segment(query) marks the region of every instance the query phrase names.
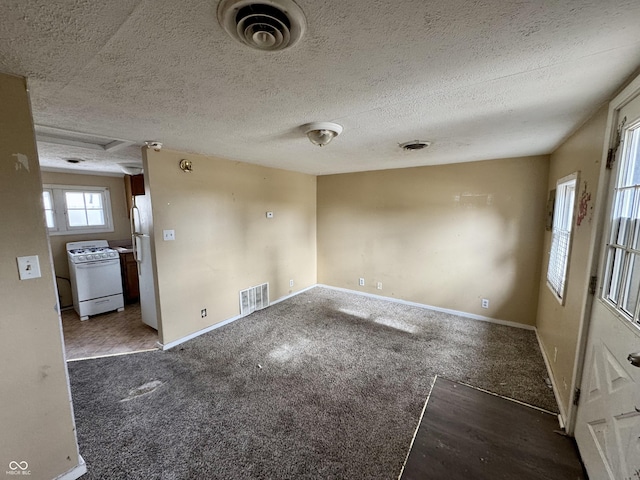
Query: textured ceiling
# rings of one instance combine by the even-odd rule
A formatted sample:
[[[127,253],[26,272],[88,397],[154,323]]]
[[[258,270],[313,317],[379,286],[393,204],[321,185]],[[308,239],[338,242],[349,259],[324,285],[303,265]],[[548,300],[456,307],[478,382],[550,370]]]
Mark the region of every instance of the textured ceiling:
[[[216,21],[216,0],[119,0],[96,2],[89,0],[0,0],[0,71],[28,76],[35,124],[135,142],[158,139],[167,148],[207,154],[308,173],[320,174],[461,162],[549,153],[606,101],[640,65],[640,3],[636,0],[569,0],[561,1],[519,0],[352,0],[297,0],[307,19],[307,32],[297,45],[282,52],[268,53],[253,50],[232,40]],[[119,172],[118,163],[140,162],[140,147],[132,146],[111,153],[39,143],[43,167]],[[344,133],[323,149],[311,144],[299,128],[310,121],[334,121],[344,126]],[[403,152],[397,144],[416,139],[433,141],[431,148],[414,152]],[[86,161],[71,167],[64,158],[85,156]]]

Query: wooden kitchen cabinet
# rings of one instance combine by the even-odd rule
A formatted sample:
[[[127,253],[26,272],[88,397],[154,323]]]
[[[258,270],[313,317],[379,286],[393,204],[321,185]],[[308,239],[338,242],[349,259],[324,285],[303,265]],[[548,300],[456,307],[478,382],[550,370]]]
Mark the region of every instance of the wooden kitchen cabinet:
[[[125,190],[127,195],[130,196],[145,195],[144,178],[143,173],[138,175],[125,175],[124,179],[125,183]]]
[[[136,261],[135,261],[133,253],[122,253],[121,251],[120,256],[121,268],[123,287],[123,294],[126,303],[133,303],[139,300],[139,289],[138,270]]]
[[[130,176],[131,186],[131,194],[135,196],[140,195],[145,195],[144,177],[143,173],[138,175]]]
[[[138,175],[125,175],[124,178],[125,193],[128,216],[130,216],[130,212],[133,205],[133,197],[140,195],[145,195],[144,178],[143,173]]]

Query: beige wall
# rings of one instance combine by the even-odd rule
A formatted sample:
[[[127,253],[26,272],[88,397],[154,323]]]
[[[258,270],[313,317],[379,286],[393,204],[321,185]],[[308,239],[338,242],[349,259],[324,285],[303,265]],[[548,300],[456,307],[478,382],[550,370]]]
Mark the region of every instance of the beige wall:
[[[76,241],[103,239],[112,240],[126,239],[131,237],[125,194],[123,176],[118,177],[47,172],[42,172],[43,184],[94,186],[105,187],[109,188],[114,228],[114,232],[91,234],[51,235],[50,241],[56,275],[65,278],[69,278],[69,273],[66,249],[66,243]],[[72,302],[70,282],[58,279],[57,283],[62,306],[70,306]]]
[[[529,325],[535,325],[542,246],[548,165],[548,156],[540,156],[449,165],[324,176],[318,177],[318,279],[321,283]],[[490,299],[490,309],[481,309],[481,297]],[[366,287],[357,286],[359,277],[365,277]],[[377,282],[382,282],[382,290],[377,289]]]
[[[161,324],[161,341],[165,344],[239,314],[239,291],[268,281],[272,301],[316,283],[316,180],[314,176],[268,168],[210,157],[163,150],[159,152],[146,149],[145,178],[153,207],[153,242],[155,249]],[[193,161],[193,173],[183,173],[177,165],[182,157]],[[176,241],[163,241],[162,232],[166,229],[175,229]],[[266,219],[266,211],[274,211],[274,219]],[[201,318],[200,311],[207,308],[207,318]],[[290,278],[294,280],[294,288],[289,287]]]
[[[601,164],[607,117],[607,107],[605,106],[574,134],[559,147],[551,156],[548,190],[555,189],[557,180],[579,170],[579,183],[578,201],[582,198],[591,198],[584,203],[586,215],[577,226],[577,218],[574,218],[572,244],[570,253],[568,277],[566,284],[565,306],[560,304],[546,285],[546,276],[551,236],[547,231],[545,238],[537,322],[538,333],[550,363],[564,412],[568,410],[571,393],[571,386],[580,325],[587,300],[587,287],[590,274],[589,267],[589,251],[590,241],[595,225],[592,215],[596,200],[600,201],[597,190]]]
[[[57,301],[41,197],[42,186],[31,117],[24,79],[0,74],[0,216],[3,228],[0,232],[0,293],[2,300],[2,313],[0,319],[0,406],[0,473],[9,470],[9,463],[26,461],[33,480],[54,478],[78,466],[78,456],[62,342],[60,317],[57,312]],[[42,277],[19,281],[16,257],[38,255]]]

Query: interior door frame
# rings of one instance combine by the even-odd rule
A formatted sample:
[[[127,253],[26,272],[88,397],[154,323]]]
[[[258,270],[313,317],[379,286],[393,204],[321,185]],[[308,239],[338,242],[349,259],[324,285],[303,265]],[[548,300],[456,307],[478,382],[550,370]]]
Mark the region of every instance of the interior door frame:
[[[640,72],[635,72],[635,76],[609,103],[608,114],[600,168],[596,201],[594,207],[594,227],[589,244],[589,254],[588,277],[584,279],[584,290],[583,305],[571,386],[571,400],[565,421],[565,431],[573,437],[579,404],[576,400],[576,392],[581,386],[584,372],[587,340],[590,328],[590,321],[593,302],[599,300],[602,290],[603,254],[602,242],[605,229],[607,229],[608,210],[613,194],[613,189],[610,189],[611,173],[616,171],[615,165],[610,171],[606,167],[609,151],[616,139],[616,135],[619,122],[618,118],[620,110],[640,93]],[[590,281],[592,276],[597,276],[597,286],[594,294],[589,293]],[[621,153],[617,151],[616,158]]]

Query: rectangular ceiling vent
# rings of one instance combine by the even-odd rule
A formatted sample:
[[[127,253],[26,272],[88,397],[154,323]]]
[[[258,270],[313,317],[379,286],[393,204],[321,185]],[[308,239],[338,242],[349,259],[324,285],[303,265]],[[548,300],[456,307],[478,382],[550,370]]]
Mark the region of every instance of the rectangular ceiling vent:
[[[265,308],[269,305],[269,287],[268,282],[260,285],[248,288],[248,289],[240,291],[240,312],[241,316],[245,316],[257,310]]]
[[[56,144],[59,145],[77,147],[94,150],[113,152],[134,144],[134,142],[97,135],[90,134],[41,125],[34,125],[37,142]]]

